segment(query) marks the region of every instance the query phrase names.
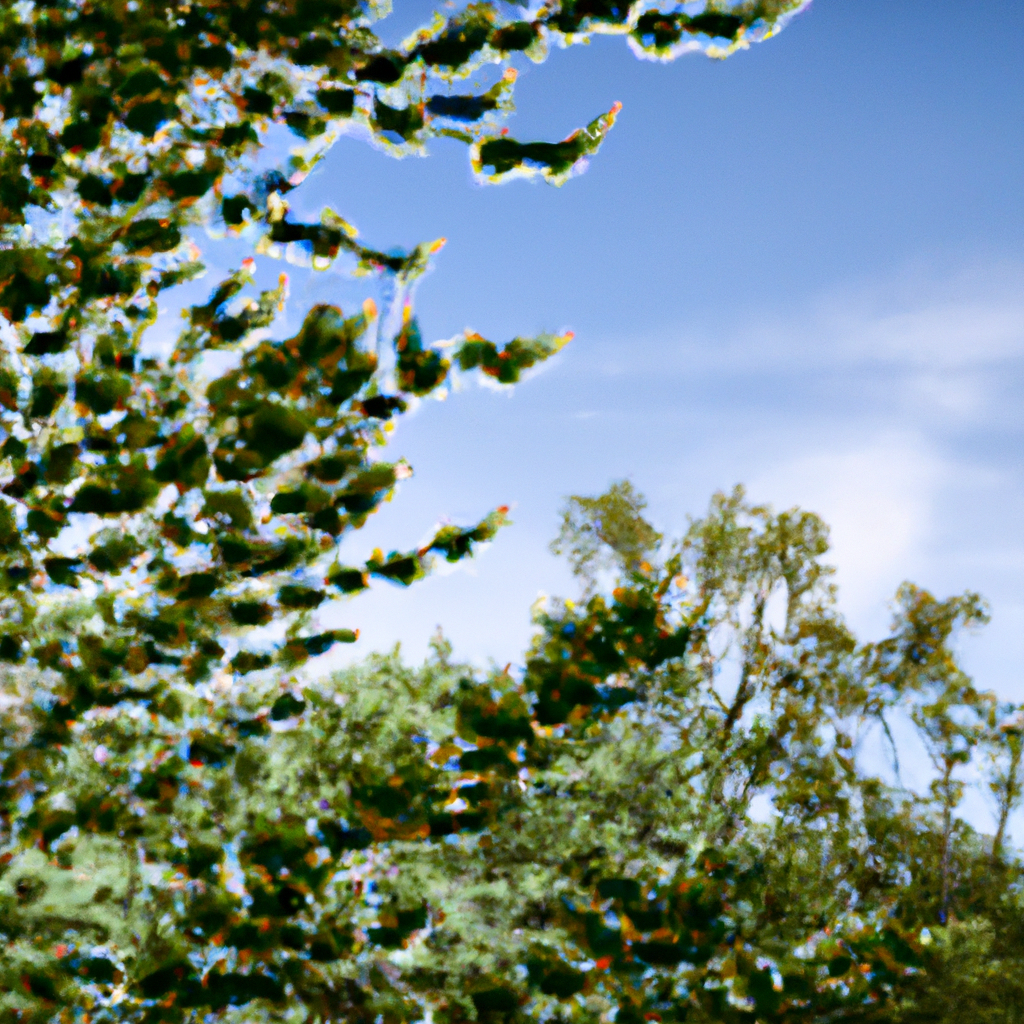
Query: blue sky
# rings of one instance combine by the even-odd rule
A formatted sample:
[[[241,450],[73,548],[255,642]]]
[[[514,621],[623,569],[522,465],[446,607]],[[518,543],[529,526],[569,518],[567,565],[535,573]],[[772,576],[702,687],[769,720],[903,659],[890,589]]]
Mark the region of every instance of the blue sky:
[[[572,595],[568,572],[547,550],[566,493],[595,493],[625,475],[648,495],[655,524],[671,534],[703,511],[712,492],[743,481],[755,499],[816,510],[832,525],[843,611],[866,637],[883,633],[894,588],[908,578],[942,595],[970,588],[991,600],[994,622],[963,648],[980,684],[1024,700],[1024,465],[1024,5],[1014,0],[818,0],[778,37],[720,63],[695,54],[665,66],[636,60],[620,39],[600,39],[524,69],[517,86],[516,138],[554,140],[621,100],[620,120],[585,174],[558,188],[519,181],[495,188],[473,183],[464,146],[434,142],[430,158],[398,161],[347,138],[291,199],[300,213],[331,205],[357,224],[365,240],[387,248],[445,235],[449,241],[417,293],[417,310],[429,338],[446,338],[469,326],[496,340],[543,330],[574,329],[575,341],[539,373],[507,395],[476,386],[423,406],[399,427],[392,447],[415,467],[415,476],[350,546],[352,556],[417,542],[443,517],[470,523],[498,504],[512,504],[514,522],[478,560],[402,591],[383,586],[331,613],[363,633],[352,657],[402,641],[407,656],[419,657],[439,624],[464,658],[517,662],[530,634],[529,608],[539,592]],[[327,299],[352,304],[353,286],[329,273],[295,285],[295,303]],[[397,2],[395,38],[425,19],[431,5]]]

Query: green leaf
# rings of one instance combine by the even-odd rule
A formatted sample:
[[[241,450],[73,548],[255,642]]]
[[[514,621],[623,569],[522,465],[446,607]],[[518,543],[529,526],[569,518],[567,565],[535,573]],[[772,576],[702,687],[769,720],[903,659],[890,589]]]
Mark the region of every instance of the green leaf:
[[[147,95],[161,89],[166,85],[164,80],[152,67],[145,67],[130,75],[117,89],[119,95],[124,101],[140,96]]]
[[[234,195],[236,196],[225,197],[222,202],[222,214],[225,222],[231,226],[244,224],[246,212],[253,213],[257,211],[256,205],[245,195]]]
[[[65,350],[69,342],[68,334],[60,331],[47,331],[45,332],[35,332],[30,340],[23,350],[26,355],[38,356],[56,354]]]
[[[305,702],[289,693],[285,693],[275,701],[270,711],[271,720],[280,721],[301,714],[306,706]]]
[[[169,175],[164,179],[164,183],[172,199],[177,200],[196,198],[203,196],[214,186],[219,176],[219,170],[190,170]]]
[[[286,585],[278,591],[278,601],[282,607],[298,609],[312,609],[318,607],[327,596],[323,591],[308,587],[296,585]]]
[[[76,189],[79,195],[84,201],[107,207],[113,203],[113,195],[109,184],[100,177],[93,174],[86,174],[80,179]]]
[[[123,569],[135,558],[145,550],[136,538],[119,530],[110,529],[100,532],[96,538],[97,542],[86,558],[96,571],[105,574],[115,574]]]
[[[32,377],[32,389],[28,412],[28,416],[34,419],[50,417],[63,401],[68,392],[68,384],[63,374],[48,367],[41,367]]]
[[[409,106],[402,108],[394,108],[377,99],[374,105],[373,123],[381,132],[398,134],[405,141],[413,137],[424,125],[422,110],[416,106]]]
[[[155,99],[137,103],[130,108],[124,118],[124,123],[127,128],[145,137],[151,137],[168,122],[179,117],[180,112],[177,106],[172,102],[160,99]]]
[[[330,569],[327,576],[328,582],[335,586],[344,593],[354,593],[367,588],[368,584],[367,574],[364,570],[336,565]]]
[[[79,375],[75,382],[75,401],[85,406],[94,414],[103,415],[112,411],[120,405],[130,396],[132,389],[132,382],[129,375],[113,370],[89,370]]]
[[[124,231],[123,242],[128,251],[142,255],[173,250],[180,244],[182,235],[179,228],[172,222],[150,218],[135,221]]]
[[[609,112],[600,116],[559,143],[521,143],[508,137],[492,138],[480,143],[474,150],[473,165],[479,174],[491,167],[490,175],[497,179],[515,172],[530,173],[539,172],[553,184],[560,184],[568,178],[584,158],[596,152],[615,121],[621,105],[616,104]]]
[[[350,89],[338,88],[322,88],[316,91],[316,100],[322,108],[329,113],[336,116],[349,117],[354,113],[355,91]]]
[[[205,439],[190,425],[186,425],[161,448],[153,471],[153,478],[160,483],[177,483],[185,489],[202,486],[206,483],[211,465],[211,460]]]

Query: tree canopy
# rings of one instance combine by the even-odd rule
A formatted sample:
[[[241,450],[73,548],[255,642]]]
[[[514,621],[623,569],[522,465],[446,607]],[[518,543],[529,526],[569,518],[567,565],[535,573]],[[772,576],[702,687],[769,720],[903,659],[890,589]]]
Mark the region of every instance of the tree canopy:
[[[888,641],[858,644],[835,611],[824,524],[806,512],[776,513],[724,494],[674,547],[643,519],[644,501],[628,484],[569,502],[558,542],[580,575],[585,600],[547,608],[522,671],[484,673],[456,664],[445,646],[418,672],[389,657],[326,680],[305,667],[357,629],[321,627],[317,610],[380,579],[409,586],[438,558],[457,562],[495,534],[506,510],[349,566],[338,546],[390,497],[410,467],[385,460],[387,433],[417,399],[437,393],[454,374],[482,372],[505,386],[564,346],[568,334],[494,342],[468,331],[449,349],[425,342],[408,297],[438,243],[403,252],[367,246],[339,212],[301,223],[287,198],[343,132],[401,156],[442,135],[462,140],[481,179],[536,175],[558,185],[583,166],[615,122],[616,107],[560,142],[518,142],[505,133],[518,62],[602,33],[623,35],[639,56],[666,60],[695,48],[719,58],[776,33],[804,0],[670,5],[577,0],[539,7],[473,3],[388,48],[373,31],[384,8],[341,0],[21,2],[0,10],[0,658],[5,666],[0,765],[0,1016],[11,1021],[357,1020],[362,1021],[735,1020],[940,1019],[943,999],[922,983],[952,970],[991,1021],[1012,1005],[1021,926],[1007,821],[1020,799],[1021,736],[1012,712],[976,690],[955,660],[952,638],[986,614],[975,595],[943,601],[907,585]],[[317,271],[335,263],[389,281],[394,308],[313,306],[295,331],[276,330],[288,284],[256,291],[257,262],[283,257]],[[860,771],[857,738],[897,712],[916,725],[937,770],[931,793],[910,795]],[[177,287],[204,274],[203,232],[233,238],[250,252],[171,328],[161,310]],[[990,842],[956,816],[971,759],[986,761],[999,823]]]
[[[942,601],[908,583],[898,592],[891,635],[877,643],[859,643],[836,612],[825,525],[810,513],[751,506],[739,492],[716,496],[707,515],[584,603],[553,601],[537,612],[537,632],[521,673],[459,665],[442,639],[419,671],[385,655],[336,676],[283,685],[265,674],[233,688],[179,688],[174,708],[136,700],[82,714],[57,753],[31,738],[54,693],[55,675],[20,675],[4,716],[8,831],[0,895],[4,936],[3,1001],[10,1019],[90,1018],[168,1022],[239,1013],[247,1020],[481,1021],[490,1024],[554,1020],[761,1022],[1019,1020],[1023,936],[1017,856],[958,817],[968,770],[978,768],[992,789],[1001,833],[1020,798],[1020,713],[975,690],[954,657],[956,634],[986,617],[975,594]],[[918,794],[865,770],[864,743],[899,717],[916,725],[938,767],[932,789]]]

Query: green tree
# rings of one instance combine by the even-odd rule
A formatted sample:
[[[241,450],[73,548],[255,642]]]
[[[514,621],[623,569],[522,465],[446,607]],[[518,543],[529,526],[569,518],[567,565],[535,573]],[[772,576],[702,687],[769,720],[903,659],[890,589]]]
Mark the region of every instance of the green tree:
[[[598,497],[573,496],[567,502],[563,512],[560,532],[550,547],[555,555],[565,555],[575,576],[583,582],[586,594],[592,592],[597,585],[599,573],[614,567],[627,571],[637,570],[647,558],[654,559],[663,537],[641,516],[647,501],[635,491],[630,481],[622,481],[612,485],[608,492]]]
[[[439,556],[455,562],[496,531],[502,509],[467,528],[442,527],[426,546],[343,565],[335,552],[410,471],[381,457],[390,424],[454,373],[480,371],[507,385],[568,340],[551,335],[496,344],[468,331],[449,356],[424,341],[407,297],[436,245],[398,254],[366,246],[338,212],[301,224],[287,198],[342,131],[357,131],[399,156],[440,135],[462,139],[481,178],[536,174],[558,184],[580,168],[614,123],[614,109],[559,143],[520,143],[502,133],[517,60],[600,33],[622,34],[641,55],[667,59],[694,46],[721,57],[777,31],[802,0],[682,5],[571,2],[534,9],[472,4],[388,49],[372,31],[381,8],[339,0],[25,2],[0,9],[0,311],[4,317],[0,366],[0,658],[6,663],[0,718],[0,1014],[8,1021],[356,1020],[361,1021],[708,1020],[942,1019],[945,969],[984,1012],[1009,1006],[1021,946],[1007,820],[1020,798],[1020,750],[1012,716],[975,692],[951,654],[956,630],[982,616],[973,596],[946,602],[905,589],[890,640],[859,645],[835,611],[824,524],[810,514],[751,507],[740,492],[720,496],[680,542],[668,546],[642,517],[643,499],[627,485],[570,504],[559,542],[580,572],[585,601],[547,608],[522,673],[481,674],[453,663],[445,646],[418,672],[385,657],[326,681],[302,667],[355,632],[317,626],[317,608],[378,578],[409,585]],[[231,236],[259,256],[325,267],[341,256],[389,283],[396,309],[313,307],[290,337],[274,336],[287,282],[255,294],[256,263],[246,258],[186,312],[181,332],[162,330],[159,306],[203,271],[200,228]],[[908,795],[860,772],[855,751],[862,732],[896,713],[918,723],[940,770],[933,793]],[[1001,814],[997,843],[976,835],[957,815],[963,761],[982,756]]]
[[[726,1022],[1018,1020],[1022,933],[1017,858],[955,817],[942,786],[918,794],[888,784],[861,765],[858,750],[883,713],[913,721],[921,700],[933,704],[935,665],[960,678],[952,645],[974,598],[940,601],[904,586],[888,639],[859,644],[836,613],[824,523],[809,513],[750,506],[740,491],[718,497],[684,537],[664,546],[662,562],[622,570],[613,591],[541,609],[523,671],[485,673],[455,663],[443,640],[419,671],[383,655],[345,673],[283,688],[276,678],[256,674],[242,687],[180,690],[176,716],[137,703],[82,715],[59,756],[33,752],[29,734],[46,679],[25,680],[4,717],[22,788],[0,887],[6,944],[3,979],[7,1009],[38,1020],[75,1005],[105,1019],[185,1020],[244,1007],[245,1019],[513,1021],[603,1019]],[[993,729],[971,749],[1006,740]]]
[[[2,439],[0,658],[57,672],[64,682],[40,728],[39,741],[58,742],[85,711],[126,699],[173,700],[176,686],[279,666],[289,669],[356,635],[353,629],[316,630],[316,610],[328,597],[358,592],[375,576],[407,585],[424,573],[435,555],[458,561],[501,525],[501,510],[467,529],[444,527],[422,550],[379,552],[359,567],[333,561],[339,542],[389,497],[410,467],[380,458],[388,431],[412,401],[436,392],[453,372],[480,371],[507,385],[566,343],[569,334],[495,343],[467,331],[449,357],[423,338],[407,296],[438,243],[388,253],[365,246],[342,216],[327,208],[315,224],[295,221],[286,199],[342,132],[357,131],[396,155],[418,151],[433,137],[464,140],[478,173],[493,180],[533,173],[559,184],[596,150],[615,119],[614,109],[559,143],[518,143],[504,133],[519,55],[542,61],[550,46],[583,42],[598,32],[624,35],[640,54],[665,59],[694,46],[721,57],[775,32],[806,0],[713,5],[701,13],[657,6],[569,3],[533,10],[478,3],[435,20],[395,49],[383,46],[372,28],[385,9],[353,0],[218,3],[177,0],[25,1],[0,11],[0,310],[6,322],[0,368]],[[153,332],[167,291],[205,272],[197,242],[202,227],[240,238],[256,253],[325,268],[341,256],[388,281],[395,309],[313,307],[292,337],[273,337],[287,282],[252,295],[256,265],[250,256],[213,288],[207,302],[187,308],[181,332]],[[80,593],[96,612],[58,642],[45,612],[75,607]],[[476,93],[458,93],[473,75],[494,80]]]
[[[397,47],[384,47],[373,28],[386,8],[356,1],[26,0],[0,9],[0,659],[12,667],[3,738],[4,1013],[19,1020],[90,1011],[114,1016],[195,1014],[303,991],[280,965],[346,948],[343,935],[320,941],[318,895],[334,876],[327,866],[357,840],[345,833],[309,849],[305,876],[289,859],[302,829],[271,816],[264,830],[284,852],[268,868],[240,837],[263,835],[246,802],[235,825],[222,818],[234,786],[217,766],[245,764],[244,743],[295,718],[300,667],[356,631],[319,628],[316,610],[328,599],[361,591],[373,577],[409,585],[438,557],[459,560],[501,525],[501,509],[469,528],[443,527],[423,549],[378,552],[357,567],[337,562],[337,545],[387,499],[410,468],[381,458],[389,428],[414,399],[436,392],[452,373],[480,371],[507,385],[569,340],[549,335],[498,345],[468,331],[449,356],[424,342],[407,296],[437,244],[398,253],[365,246],[342,216],[328,209],[312,224],[291,216],[288,197],[341,133],[355,131],[397,156],[416,151],[437,135],[462,139],[482,179],[536,174],[560,184],[600,147],[617,107],[560,142],[518,142],[503,133],[520,54],[532,60],[601,32],[623,35],[643,55],[666,59],[694,46],[721,57],[777,31],[805,0],[712,5],[708,10],[580,3],[533,9],[479,3],[440,17]],[[274,330],[288,283],[254,293],[257,266],[251,256],[222,278],[176,332],[158,315],[175,288],[203,274],[202,228],[248,246],[254,257],[279,257],[322,270],[343,256],[358,272],[382,277],[396,308],[314,306],[289,338]],[[258,923],[267,907],[294,916],[311,900],[308,920],[255,930],[253,943],[214,926],[228,910]],[[199,969],[237,939],[231,972]],[[264,896],[236,881],[262,863]],[[274,961],[266,970],[251,959],[254,949]],[[279,886],[278,862],[296,881]],[[36,883],[55,864],[62,875]]]

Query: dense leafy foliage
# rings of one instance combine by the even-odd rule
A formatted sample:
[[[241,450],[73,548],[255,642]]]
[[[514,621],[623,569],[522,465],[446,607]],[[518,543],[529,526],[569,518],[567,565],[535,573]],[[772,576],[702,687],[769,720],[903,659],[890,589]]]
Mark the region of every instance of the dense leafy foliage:
[[[613,591],[537,609],[537,634],[522,671],[481,673],[454,663],[443,640],[419,672],[385,656],[329,679],[288,686],[256,676],[243,687],[177,690],[175,707],[129,702],[83,714],[59,756],[31,742],[32,728],[46,716],[55,676],[21,677],[23,699],[10,702],[4,726],[20,742],[6,755],[11,831],[0,890],[7,947],[2,978],[8,1015],[39,1021],[76,1008],[101,1019],[177,1020],[238,1011],[247,1019],[463,1020],[862,1021],[1018,1020],[1023,943],[1018,861],[956,817],[965,770],[972,761],[989,774],[1002,822],[1020,801],[1019,717],[972,688],[952,654],[956,631],[984,618],[974,595],[942,601],[906,584],[898,595],[892,634],[879,643],[858,644],[834,609],[825,527],[814,515],[750,507],[739,492],[718,498],[684,538],[636,563],[633,536],[658,536],[636,515]],[[863,742],[899,716],[918,725],[940,768],[932,791],[915,795],[862,770]],[[594,512],[621,502],[621,489],[582,507]],[[82,627],[67,617],[48,625],[56,637]],[[578,505],[568,517],[584,528],[598,525]]]
[[[569,505],[560,542],[582,577],[586,600],[543,610],[524,671],[481,675],[451,663],[445,647],[418,673],[388,658],[326,681],[303,667],[356,631],[318,625],[318,608],[381,579],[408,586],[438,557],[456,562],[495,534],[503,509],[466,528],[445,524],[425,544],[346,565],[337,552],[411,470],[383,459],[388,432],[409,406],[467,372],[510,384],[569,340],[550,335],[498,345],[468,330],[450,350],[424,342],[408,297],[437,243],[398,253],[368,247],[334,210],[307,224],[290,214],[288,196],[342,132],[355,132],[399,156],[440,135],[462,139],[481,178],[536,174],[557,184],[579,169],[613,124],[615,108],[561,142],[518,142],[503,133],[519,60],[602,33],[622,34],[640,55],[664,60],[694,47],[718,57],[773,34],[803,0],[674,5],[573,0],[541,8],[475,3],[389,49],[373,33],[377,9],[347,0],[200,2],[26,0],[0,9],[0,657],[4,665],[0,779],[0,1015],[5,1020],[363,1020],[718,1020],[941,1019],[943,1001],[924,983],[951,971],[991,1021],[1015,1002],[1003,978],[1019,971],[1019,914],[1006,824],[1021,795],[1021,743],[1010,713],[973,688],[950,653],[954,631],[984,617],[976,597],[942,601],[905,587],[891,639],[858,646],[831,606],[824,527],[812,516],[748,508],[739,495],[722,498],[676,549],[665,550],[629,486]],[[256,290],[261,264],[278,256],[319,270],[335,263],[385,281],[394,308],[316,306],[280,329],[288,282]],[[860,731],[896,712],[917,725],[937,769],[933,791],[917,798],[861,775],[853,752]],[[252,251],[170,330],[160,305],[203,272],[202,228]],[[989,756],[1000,823],[991,844],[957,819],[968,761]],[[729,692],[719,670],[734,661],[740,674]],[[601,586],[617,564],[621,579],[608,596]]]

